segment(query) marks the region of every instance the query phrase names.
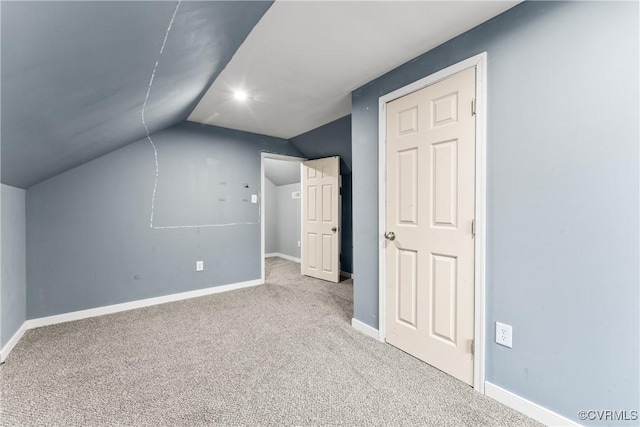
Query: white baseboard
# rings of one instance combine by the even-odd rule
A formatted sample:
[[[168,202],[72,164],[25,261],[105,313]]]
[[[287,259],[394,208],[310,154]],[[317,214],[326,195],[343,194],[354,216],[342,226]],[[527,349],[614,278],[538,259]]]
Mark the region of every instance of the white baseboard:
[[[27,329],[31,329],[40,327],[104,315],[171,302],[204,296],[229,291],[258,285],[262,284],[261,278],[249,281],[219,286],[156,297],[84,310],[28,320],[26,321]]]
[[[51,325],[125,311],[193,298],[259,285],[263,284],[262,279],[258,279],[249,281],[213,287],[139,300],[95,308],[39,318],[26,320],[20,328],[6,345],[0,350],[0,363],[4,361],[8,355],[27,330],[45,326]]]
[[[265,258],[274,257],[278,257],[291,261],[298,263],[301,263],[301,259],[299,258],[295,258],[295,257],[280,253],[268,253],[270,254],[265,254]]]
[[[513,393],[485,380],[485,394],[490,397],[548,426],[579,426],[581,425],[567,418]]]
[[[27,330],[27,325],[24,321],[20,327],[14,334],[11,338],[0,351],[0,363],[4,362],[6,358]]]
[[[380,337],[379,330],[372,327],[352,317],[352,327],[358,331],[363,333],[379,341]]]

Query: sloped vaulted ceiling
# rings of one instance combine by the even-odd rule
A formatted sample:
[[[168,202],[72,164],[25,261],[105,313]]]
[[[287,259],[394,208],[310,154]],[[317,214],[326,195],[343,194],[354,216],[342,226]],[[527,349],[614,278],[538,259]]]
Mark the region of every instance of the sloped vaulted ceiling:
[[[159,51],[177,2],[115,2],[1,2],[1,41],[2,183],[24,188],[146,136],[141,117],[141,111],[155,64],[159,62],[145,111],[146,122],[151,133],[185,120],[211,83],[226,65],[252,29],[271,5],[271,1],[243,1],[181,2],[161,56]]]

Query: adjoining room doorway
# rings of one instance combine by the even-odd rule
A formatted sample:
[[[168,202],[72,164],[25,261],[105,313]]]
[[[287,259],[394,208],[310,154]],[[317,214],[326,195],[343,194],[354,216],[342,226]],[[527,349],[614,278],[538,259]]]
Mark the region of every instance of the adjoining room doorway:
[[[265,258],[275,256],[299,263],[301,262],[301,163],[307,159],[296,157],[266,153],[262,153],[261,164],[261,245],[262,267],[262,281],[265,282]]]

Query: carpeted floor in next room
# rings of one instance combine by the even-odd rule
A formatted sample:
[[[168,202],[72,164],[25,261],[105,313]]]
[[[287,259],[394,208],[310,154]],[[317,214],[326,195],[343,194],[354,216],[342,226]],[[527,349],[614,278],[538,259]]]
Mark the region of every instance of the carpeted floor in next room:
[[[171,426],[178,425],[409,425],[424,426],[537,425],[534,421],[474,391],[466,385],[396,349],[357,332],[351,326],[353,285],[350,280],[335,284],[300,276],[299,265],[279,258],[269,258],[267,262],[267,281],[266,285],[42,328],[28,331],[0,368],[0,425],[55,425],[74,426],[129,425]]]

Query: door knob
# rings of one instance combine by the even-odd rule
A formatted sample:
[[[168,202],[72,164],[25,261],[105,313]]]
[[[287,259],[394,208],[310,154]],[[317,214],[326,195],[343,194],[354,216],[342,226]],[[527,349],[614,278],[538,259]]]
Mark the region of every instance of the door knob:
[[[335,226],[334,225],[331,229],[332,232],[336,232],[337,231],[337,227]]]
[[[391,241],[395,240],[396,237],[394,232],[388,232],[384,234],[385,238]]]

